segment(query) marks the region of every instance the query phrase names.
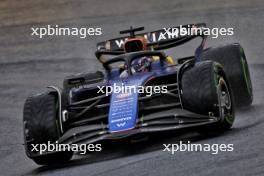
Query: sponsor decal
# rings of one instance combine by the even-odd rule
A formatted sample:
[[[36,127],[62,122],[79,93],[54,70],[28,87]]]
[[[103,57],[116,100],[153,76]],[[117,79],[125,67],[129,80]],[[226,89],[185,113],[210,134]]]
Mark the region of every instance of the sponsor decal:
[[[125,98],[131,95],[131,93],[127,92],[129,93],[122,93],[117,95],[117,97],[118,99]]]
[[[119,127],[124,127],[126,123],[127,122],[122,122],[124,123],[117,123],[116,126]]]

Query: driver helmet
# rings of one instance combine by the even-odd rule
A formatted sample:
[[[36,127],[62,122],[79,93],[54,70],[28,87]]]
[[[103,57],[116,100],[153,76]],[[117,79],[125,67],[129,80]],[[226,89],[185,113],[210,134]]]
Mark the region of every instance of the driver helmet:
[[[143,56],[145,57],[141,57],[136,59],[131,62],[131,69],[132,73],[140,72],[144,72],[149,71],[151,64],[151,58],[149,57]]]

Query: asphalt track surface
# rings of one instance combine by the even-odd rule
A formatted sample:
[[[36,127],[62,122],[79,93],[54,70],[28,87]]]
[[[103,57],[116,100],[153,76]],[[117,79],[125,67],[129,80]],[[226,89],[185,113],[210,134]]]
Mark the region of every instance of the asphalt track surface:
[[[0,175],[87,175],[91,176],[104,175],[134,175],[138,176],[149,175],[198,175],[203,176],[210,175],[264,175],[264,141],[263,133],[264,127],[264,57],[264,37],[263,33],[264,23],[264,2],[260,0],[247,1],[241,0],[209,1],[211,0],[151,1],[134,0],[127,2],[120,0],[114,1],[90,0],[92,1],[76,0],[49,2],[42,0],[30,0],[26,1],[14,0],[2,0],[0,4],[0,149]],[[25,98],[29,95],[43,90],[46,85],[61,85],[63,78],[67,75],[79,72],[94,71],[101,68],[93,54],[96,42],[118,35],[118,31],[131,26],[145,26],[147,30],[151,30],[188,23],[195,23],[198,22],[207,22],[209,27],[234,27],[234,36],[221,36],[217,39],[209,39],[207,46],[214,46],[226,43],[239,42],[244,47],[250,68],[254,91],[254,101],[251,107],[237,110],[234,126],[230,131],[219,136],[210,137],[198,135],[195,131],[187,133],[174,133],[170,135],[158,136],[146,142],[136,145],[121,144],[112,146],[100,153],[90,154],[83,156],[76,155],[74,160],[64,165],[49,167],[40,167],[26,157],[23,146],[22,123],[22,111]],[[44,26],[49,24],[76,27],[87,26],[102,27],[103,35],[99,37],[89,37],[85,39],[80,39],[76,37],[47,37],[43,39],[32,37],[30,28]],[[194,143],[209,144],[234,144],[234,152],[221,152],[214,156],[208,152],[178,152],[173,155],[163,152],[162,144],[177,143],[181,140],[189,140]],[[175,53],[175,57],[186,55],[188,50],[182,47]]]

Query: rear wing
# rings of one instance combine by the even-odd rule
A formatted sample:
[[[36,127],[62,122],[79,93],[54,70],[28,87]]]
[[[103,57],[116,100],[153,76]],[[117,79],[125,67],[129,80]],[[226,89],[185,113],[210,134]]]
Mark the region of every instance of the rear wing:
[[[135,37],[143,37],[147,39],[147,45],[153,50],[159,50],[166,49],[178,46],[191,40],[197,37],[202,37],[202,41],[200,46],[196,49],[195,56],[197,55],[197,60],[200,60],[200,57],[206,37],[204,33],[204,28],[206,28],[206,24],[204,23],[200,23],[196,24],[192,24],[177,26],[178,27],[165,28],[155,31],[144,33],[135,34],[134,38]],[[104,54],[113,55],[118,55],[124,53],[124,51],[123,46],[126,40],[132,36],[126,36],[124,37],[116,38],[101,42],[97,44],[97,52],[95,53],[97,57],[100,61],[99,57]]]
[[[180,26],[168,28],[164,28],[159,30],[145,33],[137,34],[136,33],[135,37],[143,37],[147,39],[148,43],[148,45],[153,47],[154,50],[157,50],[170,48],[184,43],[198,36],[202,36],[201,37],[205,36],[204,33],[204,29],[207,25],[204,23],[199,23],[197,24],[191,24]],[[116,38],[101,42],[97,44],[97,50],[102,51],[123,51],[123,46],[125,42],[130,36],[123,36],[125,37]],[[180,30],[192,33],[195,29],[199,32],[195,33],[194,31],[192,35],[188,35],[188,34],[184,35],[180,34]]]

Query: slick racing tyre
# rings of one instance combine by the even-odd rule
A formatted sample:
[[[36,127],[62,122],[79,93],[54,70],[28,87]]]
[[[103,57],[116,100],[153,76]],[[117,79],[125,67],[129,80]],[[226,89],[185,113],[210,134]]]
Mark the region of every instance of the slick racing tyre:
[[[38,164],[43,165],[48,165],[60,163],[70,160],[73,154],[71,151],[58,152],[47,154],[42,155],[34,150],[32,144],[36,145],[37,144],[47,144],[48,142],[53,143],[60,137],[60,133],[57,121],[57,117],[58,113],[57,108],[58,104],[57,103],[57,97],[51,92],[47,92],[40,94],[27,98],[24,107],[23,121],[24,123],[24,134],[25,146],[26,154]]]
[[[230,44],[214,48],[209,48],[204,51],[203,56],[204,60],[210,60],[215,61],[219,63],[223,66],[231,87],[234,93],[234,97],[236,106],[240,107],[243,106],[247,106],[251,104],[253,100],[252,86],[249,69],[248,66],[244,51],[240,44],[236,43],[234,44]]]
[[[217,123],[210,126],[210,130],[213,130],[213,132],[221,132],[226,130],[230,128],[233,124],[235,116],[234,115],[234,110],[232,93],[223,69],[220,64],[215,62],[209,61],[204,61],[195,64],[194,66],[184,71],[181,82],[182,90],[182,98],[183,108],[199,114],[208,115],[212,115],[219,118],[219,120]]]

